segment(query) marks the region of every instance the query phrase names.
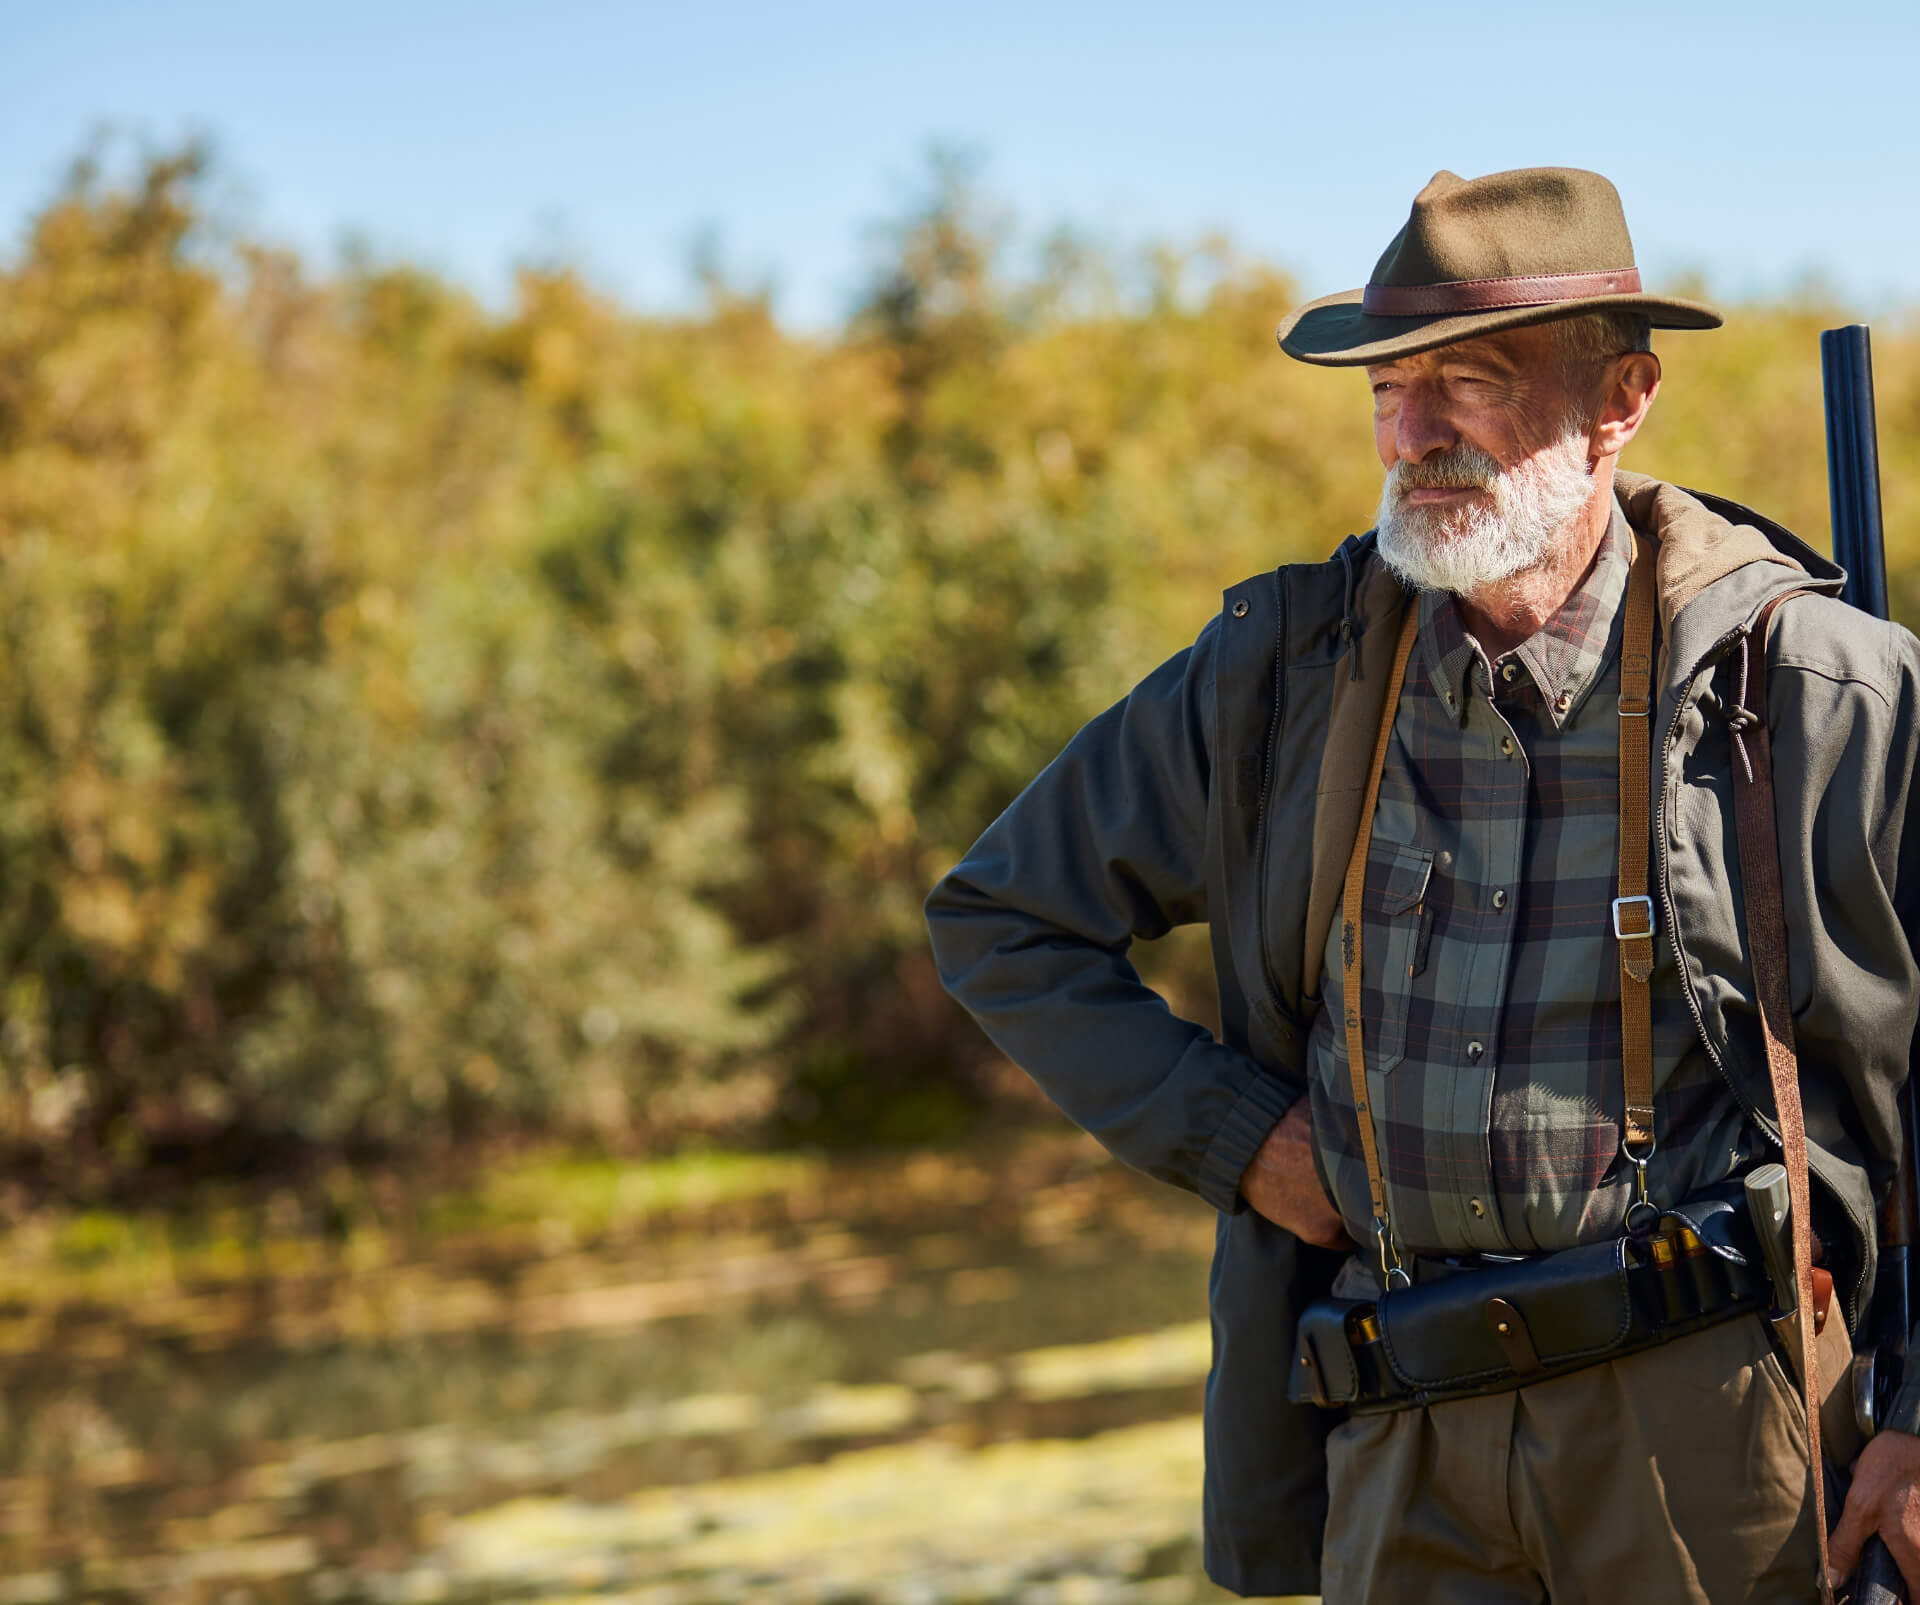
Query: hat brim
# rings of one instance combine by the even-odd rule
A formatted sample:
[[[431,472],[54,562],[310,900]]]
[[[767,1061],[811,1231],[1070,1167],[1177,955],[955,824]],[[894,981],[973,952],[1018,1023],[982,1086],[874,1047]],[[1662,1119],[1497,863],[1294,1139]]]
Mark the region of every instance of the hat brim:
[[[1636,293],[1606,295],[1552,303],[1425,317],[1387,317],[1367,314],[1361,307],[1364,291],[1357,289],[1321,298],[1288,314],[1276,332],[1281,349],[1300,361],[1325,366],[1355,366],[1385,362],[1484,335],[1600,311],[1620,310],[1644,312],[1656,328],[1705,330],[1722,326],[1722,316],[1707,305],[1689,300]]]

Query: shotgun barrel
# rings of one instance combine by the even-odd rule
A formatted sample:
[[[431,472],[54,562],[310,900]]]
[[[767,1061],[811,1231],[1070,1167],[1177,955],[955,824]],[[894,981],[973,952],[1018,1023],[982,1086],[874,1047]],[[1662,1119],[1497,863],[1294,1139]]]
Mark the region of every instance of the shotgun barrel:
[[[1843,599],[1882,620],[1889,617],[1869,327],[1855,324],[1822,332],[1821,346],[1834,558],[1847,573]],[[1878,1413],[1884,1414],[1903,1371],[1915,1298],[1911,1284],[1917,1166],[1914,1144],[1920,1138],[1911,1079],[1900,1098],[1903,1132],[1901,1165],[1879,1222],[1879,1259],[1871,1310],[1855,1347],[1873,1356]],[[1864,1548],[1851,1593],[1855,1605],[1906,1605],[1905,1582],[1884,1543],[1876,1535]]]
[[[1835,559],[1848,574],[1843,599],[1878,618],[1888,618],[1888,607],[1872,363],[1868,325],[1854,324],[1821,333],[1830,495]]]

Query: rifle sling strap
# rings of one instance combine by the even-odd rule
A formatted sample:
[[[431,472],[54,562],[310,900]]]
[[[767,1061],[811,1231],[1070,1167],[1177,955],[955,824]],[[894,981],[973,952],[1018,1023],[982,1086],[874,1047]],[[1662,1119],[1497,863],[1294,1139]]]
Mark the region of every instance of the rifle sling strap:
[[[1766,604],[1741,642],[1743,685],[1730,722],[1738,760],[1732,764],[1738,849],[1750,957],[1790,1195],[1793,1258],[1798,1291],[1797,1321],[1800,1376],[1807,1410],[1810,1471],[1819,1546],[1819,1584],[1823,1601],[1831,1597],[1827,1584],[1827,1532],[1819,1402],[1822,1397],[1815,1326],[1810,1185],[1807,1142],[1792,1021],[1786,920],[1775,816],[1766,694],[1766,638],[1773,611],[1799,592],[1790,592]]]

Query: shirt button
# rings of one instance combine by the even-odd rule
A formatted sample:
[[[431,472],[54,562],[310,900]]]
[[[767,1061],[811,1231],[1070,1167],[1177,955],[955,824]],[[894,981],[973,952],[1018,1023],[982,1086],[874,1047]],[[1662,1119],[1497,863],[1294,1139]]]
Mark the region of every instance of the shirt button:
[[[1467,1202],[1471,1213],[1477,1218],[1484,1218],[1486,1213],[1484,1204],[1476,1197],[1470,1197]]]
[[[1571,698],[1570,693],[1562,692],[1555,698],[1555,709],[1563,714],[1570,708]]]
[[[1511,737],[1503,737],[1500,744],[1503,755],[1512,756],[1514,749],[1514,743]]]
[[[1484,1044],[1476,1039],[1467,1044],[1466,1053],[1470,1062],[1477,1062],[1484,1052]]]
[[[1496,889],[1492,895],[1493,907],[1497,910],[1503,910],[1508,904],[1508,895],[1504,889]]]
[[[1511,661],[1506,661],[1501,667],[1501,675],[1503,680],[1510,683],[1515,680],[1518,670],[1517,665]]]

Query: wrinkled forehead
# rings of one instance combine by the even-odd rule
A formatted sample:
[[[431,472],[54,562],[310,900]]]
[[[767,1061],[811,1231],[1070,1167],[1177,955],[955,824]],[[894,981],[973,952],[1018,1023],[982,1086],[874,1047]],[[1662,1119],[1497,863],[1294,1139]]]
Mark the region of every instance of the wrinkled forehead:
[[[1408,376],[1465,368],[1478,369],[1505,376],[1523,377],[1533,373],[1544,379],[1557,378],[1562,370],[1560,335],[1553,324],[1524,327],[1456,342],[1365,367],[1369,378],[1385,375]]]

